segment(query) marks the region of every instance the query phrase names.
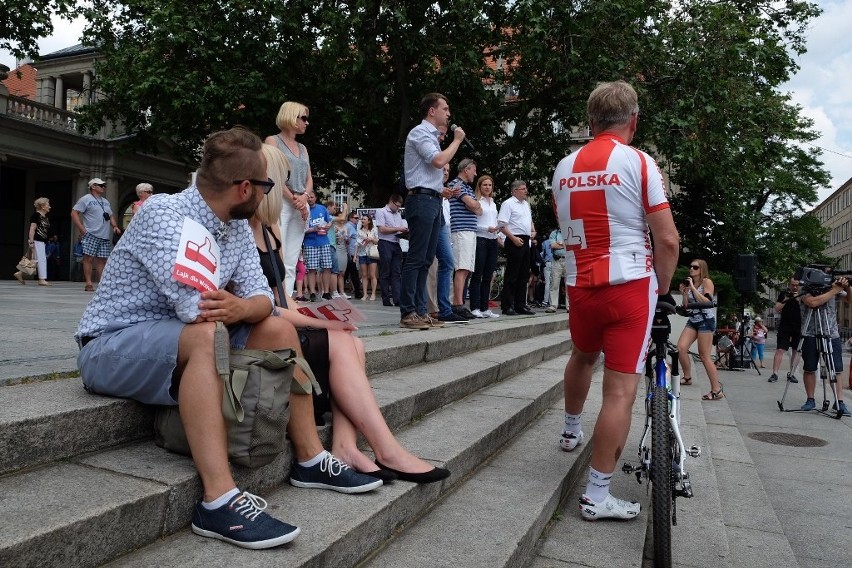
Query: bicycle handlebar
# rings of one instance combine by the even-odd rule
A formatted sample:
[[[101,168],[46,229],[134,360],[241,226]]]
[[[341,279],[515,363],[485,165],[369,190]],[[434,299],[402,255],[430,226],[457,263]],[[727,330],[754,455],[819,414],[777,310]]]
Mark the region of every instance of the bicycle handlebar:
[[[676,306],[670,303],[658,300],[656,307],[657,311],[668,315],[676,313]]]
[[[717,307],[717,301],[707,301],[705,302],[691,302],[686,304],[685,309],[709,309]]]

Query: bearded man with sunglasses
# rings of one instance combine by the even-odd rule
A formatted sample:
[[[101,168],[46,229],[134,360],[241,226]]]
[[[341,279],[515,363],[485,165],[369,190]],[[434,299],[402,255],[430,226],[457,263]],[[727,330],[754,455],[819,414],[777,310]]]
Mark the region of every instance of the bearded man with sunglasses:
[[[214,341],[216,321],[227,325],[232,348],[275,350],[291,348],[301,357],[300,343],[293,325],[273,314],[273,296],[261,267],[253,234],[247,222],[275,183],[269,179],[259,137],[241,127],[212,134],[205,143],[195,184],[175,195],[154,195],[138,213],[106,264],[103,281],[84,313],[75,336],[79,346],[78,365],[85,388],[92,393],[129,398],[152,405],[178,406],[180,416],[203,489],[203,499],[196,504],[191,525],[194,533],[251,549],[269,548],[289,542],[299,535],[299,529],[265,514],[265,500],[237,488],[228,465],[226,424],[222,412],[223,384],[216,371]],[[323,449],[315,427],[310,387],[304,392],[291,392],[289,431],[296,459],[291,471],[292,485],[329,489],[345,493],[360,493],[380,487],[382,481],[353,471]],[[312,383],[297,366],[294,377],[302,386]],[[195,285],[189,271],[197,278],[212,274],[206,285]]]

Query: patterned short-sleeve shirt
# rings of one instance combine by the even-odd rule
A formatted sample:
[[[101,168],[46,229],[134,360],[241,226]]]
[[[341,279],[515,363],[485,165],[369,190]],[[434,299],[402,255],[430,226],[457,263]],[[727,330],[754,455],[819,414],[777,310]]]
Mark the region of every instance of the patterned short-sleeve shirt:
[[[172,277],[184,220],[187,216],[202,225],[215,236],[220,249],[220,289],[230,282],[232,292],[241,299],[264,294],[270,301],[270,313],[273,305],[271,291],[262,271],[253,236],[246,220],[219,221],[194,185],[175,195],[155,195],[148,199],[110,255],[97,291],[84,312],[75,337],[98,336],[108,329],[115,329],[150,320],[178,319],[189,324],[199,317],[200,291],[176,281]]]

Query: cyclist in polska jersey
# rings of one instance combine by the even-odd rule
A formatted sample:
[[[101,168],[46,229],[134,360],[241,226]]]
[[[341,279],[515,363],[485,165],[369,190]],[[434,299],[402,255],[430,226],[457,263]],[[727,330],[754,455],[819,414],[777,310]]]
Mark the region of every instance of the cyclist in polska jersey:
[[[553,200],[565,244],[566,281],[571,312],[569,324],[574,347],[564,372],[565,421],[560,442],[562,449],[570,451],[583,441],[581,416],[591,383],[592,373],[601,351],[604,355],[603,402],[595,427],[590,470],[585,492],[580,499],[581,516],[590,521],[603,518],[632,519],[639,515],[640,505],[611,496],[608,487],[630,429],[631,413],[644,363],[657,296],[668,293],[678,254],[679,237],[666,196],[662,174],[651,156],[629,145],[637,129],[639,108],[637,93],[628,83],[618,81],[600,84],[588,97],[587,112],[594,139],[580,150],[562,159],[556,169],[552,183]]]

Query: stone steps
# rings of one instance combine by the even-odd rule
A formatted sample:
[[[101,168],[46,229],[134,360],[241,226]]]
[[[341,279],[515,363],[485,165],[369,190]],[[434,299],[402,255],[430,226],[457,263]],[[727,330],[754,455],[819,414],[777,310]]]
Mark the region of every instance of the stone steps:
[[[181,541],[186,540],[193,556],[206,549],[217,557],[237,555],[243,563],[270,559],[267,552],[302,558],[302,565],[355,565],[400,526],[409,523],[561,396],[561,366],[530,373],[527,369],[565,354],[570,346],[564,322],[553,318],[515,319],[493,324],[368,338],[368,363],[377,397],[391,426],[410,450],[438,464],[447,464],[454,473],[445,483],[422,487],[400,482],[368,495],[344,496],[332,492],[301,490],[285,485],[292,456],[287,452],[269,466],[255,470],[234,469],[240,487],[262,494],[282,518],[300,525],[305,534],[283,550],[253,553],[191,535],[185,528],[201,487],[190,459],[160,450],[151,442],[150,409],[127,401],[87,395],[76,380],[0,387],[0,404],[17,410],[0,419],[0,460],[5,474],[0,482],[0,562],[1,566],[97,566],[117,558],[117,565],[135,562],[134,557],[155,554],[163,542],[170,557],[154,564],[177,565]],[[364,534],[345,523],[371,527]],[[145,546],[132,556],[121,556]],[[331,526],[330,536],[319,538]],[[163,541],[159,538],[180,531]]]

